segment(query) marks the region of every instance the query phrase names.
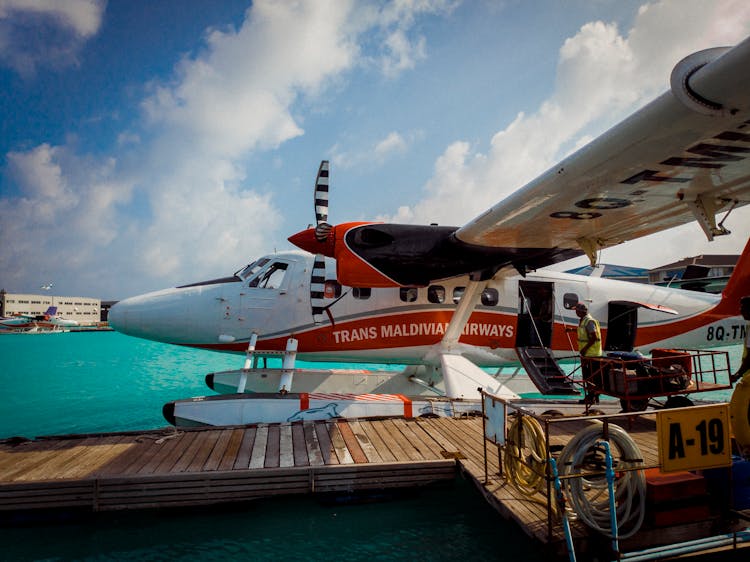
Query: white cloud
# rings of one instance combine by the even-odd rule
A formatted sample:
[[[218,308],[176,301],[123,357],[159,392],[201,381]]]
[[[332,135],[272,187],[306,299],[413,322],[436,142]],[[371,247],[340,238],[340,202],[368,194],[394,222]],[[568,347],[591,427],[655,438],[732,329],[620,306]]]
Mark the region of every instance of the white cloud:
[[[416,19],[421,16],[450,14],[461,2],[453,0],[397,0],[393,2],[383,3],[364,0],[357,6],[357,12],[354,16],[355,26],[361,29],[375,28],[380,31],[376,34],[374,53],[369,56],[371,62],[377,65],[386,77],[394,78],[404,71],[414,68],[417,63],[426,57],[426,39],[423,35],[410,36]]]
[[[381,141],[376,144],[375,149],[375,153],[382,158],[393,152],[402,152],[407,148],[407,144],[404,138],[396,131],[390,133]]]
[[[9,174],[19,191],[15,196],[0,199],[1,206],[12,210],[7,220],[0,221],[0,239],[7,241],[0,248],[0,266],[5,282],[12,286],[46,271],[68,272],[60,274],[64,281],[85,283],[99,276],[107,277],[106,263],[113,255],[100,253],[114,242],[118,235],[116,207],[130,200],[131,187],[115,178],[116,161],[109,159],[99,160],[75,156],[70,149],[43,144],[26,152],[13,152],[8,155]]]
[[[425,186],[423,199],[410,207],[401,207],[391,220],[461,225],[528,182],[591,138],[602,132],[666,89],[671,69],[680,59],[694,51],[723,44],[734,45],[750,33],[750,5],[743,2],[729,1],[709,3],[698,0],[686,2],[665,0],[641,8],[632,29],[623,35],[614,24],[591,22],[582,26],[576,35],[566,40],[560,50],[554,92],[533,113],[521,113],[504,129],[493,135],[488,152],[480,152],[465,142],[455,142],[449,146],[436,162],[433,176]],[[680,248],[675,234],[674,245],[660,245],[662,257]]]
[[[118,160],[75,157],[75,146],[43,146],[11,155],[14,177],[21,196],[1,199],[0,203],[14,209],[14,222],[2,224],[2,239],[14,241],[0,248],[0,264],[15,272],[8,282],[30,276],[40,264],[24,256],[55,253],[58,267],[97,271],[99,278],[90,287],[109,287],[110,296],[122,297],[154,288],[224,274],[268,249],[268,244],[284,221],[272,196],[261,192],[247,176],[243,159],[254,151],[274,148],[304,132],[293,108],[324,93],[361,60],[358,39],[375,28],[389,27],[406,34],[416,15],[446,9],[443,2],[398,2],[373,13],[377,15],[365,27],[353,2],[334,0],[307,2],[261,0],[254,2],[238,29],[207,29],[202,49],[182,58],[169,80],[153,81],[142,103],[145,118],[141,130],[131,124],[118,135]],[[71,4],[55,16],[67,22],[76,36],[85,37],[96,31],[99,20],[87,21]],[[379,145],[383,155],[402,149],[407,142],[395,132]],[[0,15],[17,14],[18,4],[0,1]],[[75,272],[77,286],[85,286],[86,273]],[[393,47],[382,43],[377,50],[390,53]],[[102,7],[97,3],[82,3],[74,7]],[[130,214],[130,207],[138,207],[139,215]]]
[[[207,33],[207,49],[196,58],[186,58],[179,64],[173,83],[156,85],[154,93],[143,102],[144,109],[153,125],[165,127],[180,136],[186,135],[202,144],[201,150],[229,156],[236,156],[250,150],[276,147],[283,142],[302,134],[303,130],[291,114],[291,105],[302,96],[313,96],[328,85],[328,80],[351,67],[358,48],[345,26],[351,5],[347,2],[320,1],[302,3],[261,1],[255,2],[241,28],[236,31],[213,30]]]
[[[0,0],[0,64],[6,65],[26,77],[32,76],[40,66],[46,67],[61,68],[77,63],[77,56],[85,41],[95,35],[100,29],[105,7],[104,0]]]

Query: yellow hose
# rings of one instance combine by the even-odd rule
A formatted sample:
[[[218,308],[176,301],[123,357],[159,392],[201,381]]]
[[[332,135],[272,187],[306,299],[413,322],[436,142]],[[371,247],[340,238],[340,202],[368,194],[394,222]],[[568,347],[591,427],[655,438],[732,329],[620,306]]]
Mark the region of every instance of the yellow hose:
[[[527,496],[532,496],[537,493],[546,494],[546,470],[548,454],[544,432],[538,421],[531,416],[518,415],[510,426],[506,439],[504,459],[504,466],[507,478],[520,492]]]

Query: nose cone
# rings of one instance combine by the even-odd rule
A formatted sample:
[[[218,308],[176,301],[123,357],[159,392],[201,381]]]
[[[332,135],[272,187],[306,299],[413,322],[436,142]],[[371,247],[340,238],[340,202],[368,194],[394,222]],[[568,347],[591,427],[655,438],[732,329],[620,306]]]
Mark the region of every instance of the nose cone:
[[[153,292],[123,300],[115,304],[110,310],[108,316],[109,325],[115,330],[124,334],[157,341],[172,343],[183,343],[184,332],[184,326],[190,323],[186,315],[186,309],[185,302],[175,288],[162,291]]]
[[[295,234],[287,239],[296,246],[308,252],[315,254],[322,254],[329,257],[335,257],[334,251],[335,227],[330,230],[324,242],[320,242],[316,236],[316,228],[309,228]]]

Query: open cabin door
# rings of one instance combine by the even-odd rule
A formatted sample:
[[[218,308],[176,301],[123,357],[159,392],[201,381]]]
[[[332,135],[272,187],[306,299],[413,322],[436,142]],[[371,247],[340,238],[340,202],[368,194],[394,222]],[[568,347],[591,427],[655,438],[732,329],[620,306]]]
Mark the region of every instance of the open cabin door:
[[[544,282],[519,280],[519,295],[518,318],[516,338],[516,347],[549,347],[551,343],[552,330],[554,317],[554,282]]]
[[[520,361],[530,378],[542,394],[549,395],[578,394],[571,381],[559,367],[550,350],[555,309],[554,296],[554,283],[523,280],[519,280],[519,302],[516,341],[516,351]]]
[[[633,350],[636,336],[638,317],[638,312],[639,304],[626,301],[609,301],[608,306],[607,333],[604,345],[604,351],[620,351],[629,352]]]

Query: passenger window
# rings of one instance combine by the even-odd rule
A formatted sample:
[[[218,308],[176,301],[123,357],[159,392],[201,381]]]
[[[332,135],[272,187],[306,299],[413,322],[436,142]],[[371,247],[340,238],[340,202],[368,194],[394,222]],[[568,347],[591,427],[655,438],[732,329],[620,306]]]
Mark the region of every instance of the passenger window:
[[[418,296],[418,290],[415,288],[400,288],[399,292],[401,301],[406,302],[413,302],[417,300]]]
[[[565,293],[563,297],[563,307],[568,310],[573,310],[577,304],[580,300],[577,294],[573,293]]]
[[[352,292],[353,298],[363,300],[369,299],[371,295],[371,288],[363,288],[353,287]]]
[[[336,298],[340,297],[342,292],[342,286],[335,280],[326,280],[324,286],[324,298],[330,298],[328,299]]]
[[[493,288],[485,288],[481,296],[481,303],[486,306],[496,306],[499,301],[499,294],[497,290]]]
[[[445,300],[445,287],[437,285],[433,285],[428,287],[428,292],[427,297],[429,302],[437,304],[443,303]]]
[[[460,301],[465,291],[465,287],[455,287],[453,291],[453,303],[456,304]]]

